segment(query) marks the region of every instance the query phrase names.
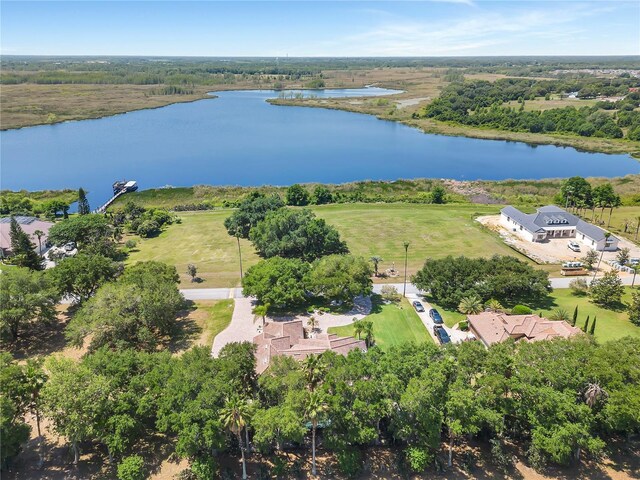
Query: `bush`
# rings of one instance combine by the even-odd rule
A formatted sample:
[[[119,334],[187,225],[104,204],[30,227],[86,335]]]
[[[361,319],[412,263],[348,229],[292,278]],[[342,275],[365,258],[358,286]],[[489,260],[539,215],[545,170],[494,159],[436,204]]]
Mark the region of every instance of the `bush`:
[[[434,456],[425,449],[418,447],[408,447],[405,453],[407,462],[410,468],[414,472],[419,473],[424,471],[434,460]]]
[[[338,451],[336,455],[338,463],[338,468],[340,472],[349,478],[352,478],[358,475],[362,469],[362,459],[361,452],[355,448],[350,450],[344,450]]]
[[[501,441],[497,439],[490,439],[491,451],[491,461],[493,465],[503,472],[504,472],[513,466],[513,456],[507,453],[504,449]]]
[[[585,296],[588,291],[588,284],[586,280],[582,278],[576,278],[570,282],[569,286],[572,291],[572,294],[576,296]]]
[[[310,200],[309,194],[305,188],[299,184],[293,184],[287,189],[286,196],[286,201],[287,205],[296,206],[305,206],[309,204]]]
[[[144,461],[142,457],[138,455],[132,455],[124,458],[118,466],[117,471],[117,478],[120,480],[143,480],[147,477],[144,468]]]
[[[515,305],[512,310],[510,314],[517,315],[527,315],[532,313],[532,309],[524,305]]]
[[[467,331],[468,329],[468,322],[466,321],[463,321],[459,322],[459,329],[462,331]]]
[[[196,458],[193,462],[191,466],[191,470],[196,480],[208,480],[216,477],[218,468],[218,466],[214,459],[209,457],[205,459]]]
[[[131,249],[135,248],[137,246],[137,242],[135,240],[131,239],[128,239],[125,244],[126,248]]]
[[[394,303],[398,303],[402,298],[397,289],[397,288],[391,285],[384,285],[381,289],[381,298],[385,301]]]
[[[137,227],[136,232],[140,237],[147,238],[156,235],[160,232],[160,225],[154,220],[145,220]]]

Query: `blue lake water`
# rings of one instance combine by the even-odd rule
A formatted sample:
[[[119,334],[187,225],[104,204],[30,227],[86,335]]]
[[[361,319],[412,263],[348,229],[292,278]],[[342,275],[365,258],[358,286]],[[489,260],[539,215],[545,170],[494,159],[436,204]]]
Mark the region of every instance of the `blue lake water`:
[[[141,189],[164,186],[289,184],[297,182],[339,183],[357,180],[429,177],[467,180],[484,179],[532,179],[578,175],[611,177],[640,172],[640,162],[625,155],[611,155],[580,152],[574,149],[550,146],[532,146],[522,143],[429,135],[398,123],[379,120],[372,116],[327,109],[273,106],[264,100],[279,96],[275,91],[236,91],[217,93],[218,98],[173,105],[158,109],[138,111],[106,118],[0,132],[1,189],[48,189],[84,187],[90,191],[90,200],[93,207],[110,197],[112,182],[118,179],[136,179]],[[382,89],[308,91],[303,93],[327,97],[380,95],[389,92]]]

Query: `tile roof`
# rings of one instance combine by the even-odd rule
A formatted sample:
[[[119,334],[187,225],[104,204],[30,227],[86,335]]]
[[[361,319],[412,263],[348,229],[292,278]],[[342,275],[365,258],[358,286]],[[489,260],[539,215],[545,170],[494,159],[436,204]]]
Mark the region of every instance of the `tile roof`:
[[[484,342],[487,346],[504,341],[509,338],[525,341],[532,341],[545,340],[558,337],[568,338],[581,332],[578,328],[570,326],[567,322],[550,320],[533,314],[529,315],[508,315],[503,313],[489,312],[485,312],[475,315],[468,315],[467,319],[470,327],[477,337]]]
[[[318,354],[328,350],[332,350],[339,354],[345,355],[353,349],[366,350],[365,342],[351,337],[339,337],[334,334],[318,333],[312,338],[304,338],[304,328],[301,320],[285,322],[270,322],[265,325],[262,333],[254,337],[253,341],[256,345],[256,369],[259,374],[267,369],[273,356],[284,355],[292,357],[301,361],[309,355]]]

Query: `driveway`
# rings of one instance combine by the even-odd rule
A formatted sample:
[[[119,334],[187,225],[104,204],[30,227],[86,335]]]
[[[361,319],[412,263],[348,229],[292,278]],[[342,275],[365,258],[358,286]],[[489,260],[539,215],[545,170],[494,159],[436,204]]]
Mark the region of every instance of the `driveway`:
[[[437,345],[440,345],[440,341],[435,335],[433,331],[435,324],[428,313],[433,307],[420,296],[412,293],[413,294],[407,294],[407,298],[411,303],[416,300],[420,301],[425,308],[425,312],[416,312],[422,321],[425,327]],[[459,343],[470,338],[468,333],[453,329],[443,324],[442,326],[449,335],[451,339],[452,343]]]
[[[252,312],[255,300],[251,298],[236,298],[234,310],[232,316],[231,322],[228,327],[217,335],[214,340],[212,347],[212,356],[217,357],[220,351],[226,344],[234,342],[243,342],[245,341],[252,342],[254,336],[258,334],[258,327],[261,326],[261,321],[254,322],[254,316]]]

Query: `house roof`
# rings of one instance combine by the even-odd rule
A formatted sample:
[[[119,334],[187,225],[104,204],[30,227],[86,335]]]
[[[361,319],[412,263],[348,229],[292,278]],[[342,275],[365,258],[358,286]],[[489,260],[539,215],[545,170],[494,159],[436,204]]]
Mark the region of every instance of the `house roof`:
[[[503,313],[489,312],[485,312],[475,315],[468,315],[467,319],[470,327],[474,332],[487,346],[504,341],[509,338],[525,341],[533,341],[546,340],[558,337],[567,338],[581,332],[579,328],[573,327],[564,321],[554,321],[534,315],[508,315]]]
[[[502,209],[501,213],[508,216],[513,219],[524,228],[533,233],[543,232],[547,228],[561,227],[565,226],[570,227],[574,227],[579,233],[583,234],[593,240],[599,241],[605,238],[605,231],[597,226],[584,221],[578,217],[554,205],[549,205],[538,208],[536,213],[532,214],[526,214],[512,206],[508,206]]]
[[[292,357],[301,361],[309,355],[320,354],[327,350],[331,350],[339,354],[345,355],[353,349],[366,350],[366,342],[350,337],[339,337],[334,334],[317,334],[312,338],[304,338],[304,328],[301,320],[286,322],[270,322],[265,325],[262,333],[253,337],[253,342],[257,345],[256,352],[256,369],[259,374],[267,369],[272,358],[277,355],[283,355]]]
[[[33,233],[37,230],[41,230],[44,234],[41,239],[42,245],[46,244],[49,230],[54,224],[51,222],[47,222],[31,216],[16,216],[15,218],[18,223],[24,232],[29,235],[32,241],[37,244],[37,239]],[[10,227],[11,217],[2,217],[0,220],[0,247],[4,250],[11,250]]]

